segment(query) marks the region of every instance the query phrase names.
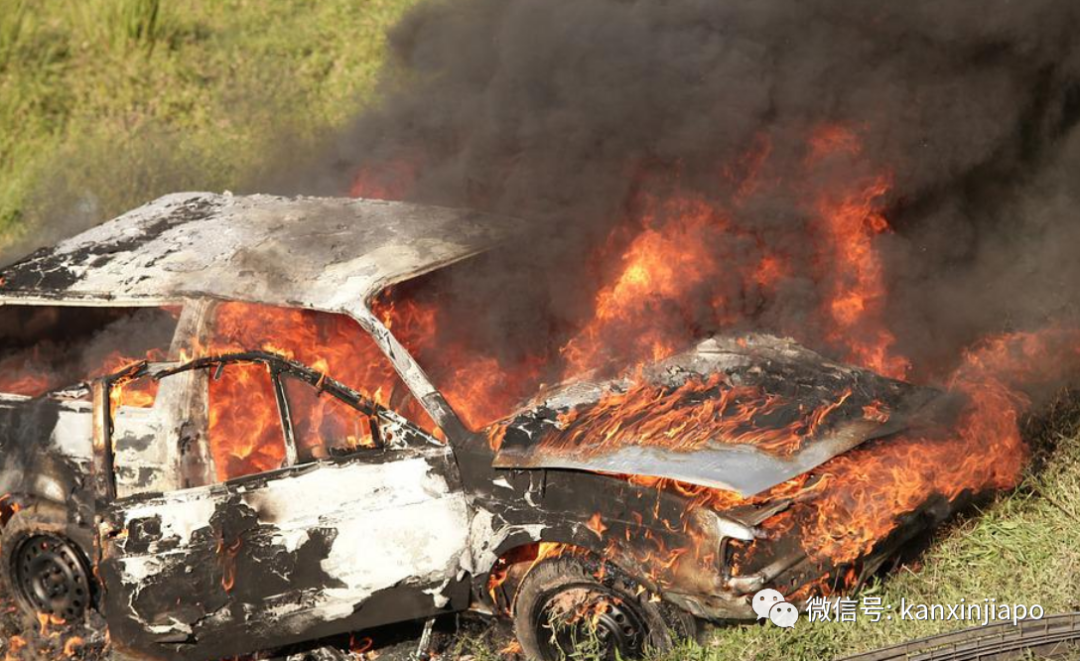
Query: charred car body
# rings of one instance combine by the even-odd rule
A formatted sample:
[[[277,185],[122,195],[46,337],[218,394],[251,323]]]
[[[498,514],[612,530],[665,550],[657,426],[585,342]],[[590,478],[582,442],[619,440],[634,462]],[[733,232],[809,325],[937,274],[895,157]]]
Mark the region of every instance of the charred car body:
[[[602,444],[604,398],[632,387],[627,381],[580,381],[553,388],[489,430],[469,430],[368,303],[382,289],[478,254],[520,229],[516,221],[449,209],[363,200],[184,194],[165,197],[4,269],[0,298],[6,312],[31,306],[169,310],[171,332],[161,362],[138,362],[91,382],[32,397],[0,397],[0,491],[5,492],[1,575],[24,609],[72,622],[102,612],[115,647],[151,659],[213,659],[301,643],[367,627],[468,609],[513,613],[519,639],[530,655],[551,659],[573,642],[574,626],[549,636],[551,619],[573,620],[586,612],[607,644],[628,655],[692,632],[694,619],[753,619],[750,595],[774,584],[790,594],[820,578],[823,569],[796,546],[779,544],[754,566],[732,560],[741,547],[774,543],[758,527],[791,504],[781,500],[720,510],[690,507],[691,496],[638,478],[647,477],[755,495],[870,439],[891,435],[947,409],[941,394],[834,363],[787,340],[755,335],[712,339],[646,370],[644,381],[677,396],[674,408],[710,406],[742,387],[785,403],[766,411],[772,430],[798,430],[796,444],[751,434],[718,412],[709,434],[672,447],[647,443]],[[361,395],[357,385],[259,348],[192,359],[213,332],[214,310],[224,300],[346,315],[370,336],[437,429],[433,430]],[[207,401],[216,384],[254,367],[266,384],[244,405],[274,410],[276,428],[259,430],[252,440],[274,439],[281,449],[244,475],[226,472],[209,430],[218,422]],[[351,422],[339,439],[319,435],[301,417],[311,401],[332,401]],[[894,540],[858,567],[868,575],[899,543]]]

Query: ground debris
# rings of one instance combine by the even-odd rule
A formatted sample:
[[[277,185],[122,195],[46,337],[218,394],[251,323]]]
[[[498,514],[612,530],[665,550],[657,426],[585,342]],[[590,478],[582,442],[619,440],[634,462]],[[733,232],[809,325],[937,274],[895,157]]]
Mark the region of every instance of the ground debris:
[[[44,618],[35,626],[29,626],[22,614],[10,599],[0,597],[0,648],[0,661],[104,661],[108,658],[105,637],[88,626],[74,626]],[[100,617],[94,614],[90,617]]]

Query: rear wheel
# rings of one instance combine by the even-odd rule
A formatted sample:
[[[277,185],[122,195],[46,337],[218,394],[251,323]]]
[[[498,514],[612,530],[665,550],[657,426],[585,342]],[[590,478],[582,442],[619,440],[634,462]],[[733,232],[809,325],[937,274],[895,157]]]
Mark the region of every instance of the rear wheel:
[[[667,604],[652,599],[651,594],[613,568],[588,560],[572,556],[566,556],[542,561],[523,578],[515,603],[515,632],[524,651],[530,658],[546,661],[556,661],[582,653],[608,660],[640,658],[647,650],[669,650],[677,638],[693,636],[694,622],[689,615]]]
[[[25,610],[62,619],[67,622],[77,622],[84,616],[89,603],[90,585],[89,577],[78,552],[70,541],[50,534],[28,536],[16,549],[13,558],[13,578],[16,596]]]
[[[35,621],[38,616],[47,616],[55,623],[82,624],[94,598],[92,577],[89,565],[81,549],[64,534],[65,524],[48,518],[38,518],[26,512],[19,512],[12,517],[3,531],[3,542],[0,546],[0,574],[7,592],[12,595],[29,622]]]

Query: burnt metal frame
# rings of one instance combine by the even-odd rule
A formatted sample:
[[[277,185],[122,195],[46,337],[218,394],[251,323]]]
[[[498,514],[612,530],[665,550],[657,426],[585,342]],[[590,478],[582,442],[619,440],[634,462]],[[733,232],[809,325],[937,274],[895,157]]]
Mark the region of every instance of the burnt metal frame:
[[[371,340],[401,379],[406,388],[446,437],[447,442],[453,447],[458,448],[469,443],[476,432],[466,426],[460,417],[415,358],[371,309],[371,301],[387,286],[394,283],[383,283],[379,290],[369,295],[366,299],[337,307],[309,308],[322,313],[345,316],[352,319]],[[206,302],[212,307],[221,302],[240,302],[273,306],[285,309],[300,309],[296,306],[280,302],[266,302],[256,298],[227,298],[205,294],[178,294],[166,296],[143,296],[130,298],[79,296],[74,297],[52,296],[45,297],[0,295],[0,305],[37,305],[107,307],[144,307],[185,306]],[[277,355],[279,360],[301,370],[310,368]],[[359,395],[339,382],[343,397]],[[204,332],[210,323],[207,316],[200,322],[200,332]],[[264,352],[250,351],[235,355],[256,355]],[[467,259],[475,255],[467,255],[456,261]],[[450,265],[441,263],[438,268]]]
[[[99,499],[114,501],[117,495],[114,467],[115,459],[112,443],[113,422],[110,397],[114,387],[138,378],[148,377],[156,381],[182,372],[215,367],[215,379],[226,364],[262,364],[267,367],[272,381],[286,448],[286,460],[282,468],[297,465],[297,451],[287,397],[281,377],[288,376],[302,381],[316,388],[318,394],[328,393],[357,411],[373,419],[384,416],[411,427],[417,426],[400,415],[374,402],[342,383],[301,363],[271,352],[254,350],[199,358],[175,367],[157,369],[162,364],[142,361],[130,365],[119,371],[96,380],[93,384],[95,407],[95,428],[100,430],[101,440],[95,443],[95,492]],[[378,425],[374,423],[371,427],[373,440],[378,448],[386,449]]]

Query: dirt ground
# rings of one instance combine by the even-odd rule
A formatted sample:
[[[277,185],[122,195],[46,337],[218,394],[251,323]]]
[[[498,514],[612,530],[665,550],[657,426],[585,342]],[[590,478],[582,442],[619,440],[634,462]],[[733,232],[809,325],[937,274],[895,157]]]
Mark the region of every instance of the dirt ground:
[[[0,599],[0,661],[126,661],[123,655],[113,652],[104,634],[90,626],[71,626],[27,621],[13,603],[6,599]],[[428,648],[432,659],[468,659],[473,656],[470,650],[480,647],[487,650],[506,649],[513,639],[509,622],[470,614],[437,618]],[[423,622],[407,622],[365,631],[331,640],[324,641],[328,650],[338,650],[337,658],[352,661],[411,661],[415,658],[423,629]],[[308,645],[285,651],[280,655],[272,656],[261,654],[242,661],[333,661],[336,655],[317,653],[317,647]],[[521,657],[513,653],[500,656],[507,661],[520,661]],[[101,622],[95,612],[93,622]]]

